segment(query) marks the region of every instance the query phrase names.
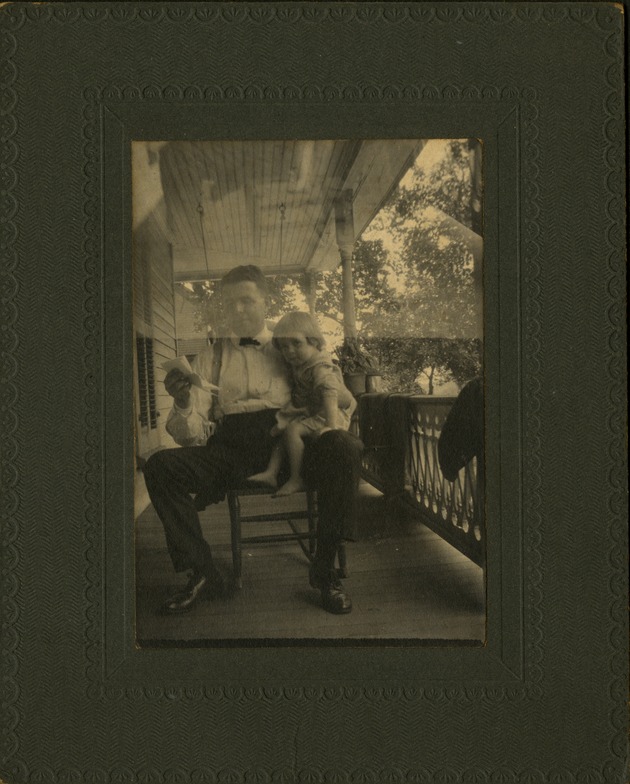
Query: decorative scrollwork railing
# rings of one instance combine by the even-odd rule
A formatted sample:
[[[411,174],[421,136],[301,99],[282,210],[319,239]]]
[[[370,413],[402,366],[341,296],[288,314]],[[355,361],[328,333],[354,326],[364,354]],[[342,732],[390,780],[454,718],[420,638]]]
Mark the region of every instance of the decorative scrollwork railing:
[[[364,477],[387,495],[399,498],[416,511],[423,522],[477,564],[482,565],[484,558],[483,489],[484,480],[482,467],[475,458],[462,469],[454,482],[447,481],[439,468],[437,447],[440,433],[454,399],[396,394],[397,395],[369,394],[361,397],[359,403],[360,434],[366,445],[363,464]]]

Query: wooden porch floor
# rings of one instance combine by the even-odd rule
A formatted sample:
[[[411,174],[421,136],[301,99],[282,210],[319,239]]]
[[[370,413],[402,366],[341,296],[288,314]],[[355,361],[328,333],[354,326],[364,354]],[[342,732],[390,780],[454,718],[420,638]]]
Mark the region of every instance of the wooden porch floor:
[[[418,521],[405,519],[369,484],[361,484],[357,541],[347,544],[349,577],[343,582],[353,599],[353,612],[339,617],[322,611],[318,592],[309,587],[307,574],[308,562],[296,542],[244,546],[243,555],[243,588],[227,600],[204,601],[189,614],[166,617],[155,612],[173,589],[185,581],[185,575],[174,574],[165,546],[162,526],[151,506],[140,515],[136,524],[136,579],[137,583],[136,636],[141,646],[211,644],[226,640],[236,645],[247,640],[268,640],[274,645],[283,640],[367,640],[411,640],[419,642],[462,641],[479,644],[485,637],[485,595],[483,571]],[[228,506],[224,503],[206,510],[202,516],[202,525],[218,568],[229,578],[231,568]],[[274,511],[297,508],[304,504],[303,495],[277,500],[259,496],[242,499],[244,513],[264,511],[272,503]],[[257,533],[286,532],[286,524],[257,524]]]

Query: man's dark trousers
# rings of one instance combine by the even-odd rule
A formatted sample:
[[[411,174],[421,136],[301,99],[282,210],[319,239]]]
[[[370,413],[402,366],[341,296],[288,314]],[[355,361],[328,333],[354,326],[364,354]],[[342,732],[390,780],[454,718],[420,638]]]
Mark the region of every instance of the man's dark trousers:
[[[264,470],[268,463],[274,441],[270,434],[275,422],[275,409],[260,412],[232,415],[224,418],[216,434],[209,439],[206,446],[185,447],[157,452],[146,463],[144,471],[147,488],[154,507],[163,524],[168,548],[175,570],[179,572],[192,569],[202,573],[209,571],[212,565],[211,549],[203,537],[197,510],[223,499],[228,488],[239,486],[247,476]],[[333,559],[340,541],[353,537],[362,445],[357,438],[346,432],[335,430],[306,442],[303,475],[307,485],[318,491],[319,517],[317,555],[328,561]]]

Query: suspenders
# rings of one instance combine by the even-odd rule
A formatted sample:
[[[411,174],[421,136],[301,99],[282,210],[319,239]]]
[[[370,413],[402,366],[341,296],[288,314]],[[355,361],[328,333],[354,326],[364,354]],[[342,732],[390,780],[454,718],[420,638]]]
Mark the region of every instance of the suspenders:
[[[210,382],[218,387],[222,361],[223,347],[223,339],[218,338],[213,345],[213,351]],[[209,413],[210,421],[216,421],[215,411],[218,401],[218,395],[213,395]]]

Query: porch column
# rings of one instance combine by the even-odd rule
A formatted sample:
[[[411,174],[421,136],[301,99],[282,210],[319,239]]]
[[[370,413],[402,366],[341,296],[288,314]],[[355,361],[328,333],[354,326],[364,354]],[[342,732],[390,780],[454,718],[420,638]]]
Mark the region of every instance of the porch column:
[[[316,273],[307,273],[305,275],[305,295],[310,315],[315,316],[316,311],[315,307],[316,301],[316,296],[317,282]]]
[[[352,258],[354,246],[354,234],[352,200],[353,194],[352,189],[347,189],[342,191],[340,195],[335,201],[335,215],[336,237],[341,259],[342,277],[342,293],[344,332],[344,338],[357,338],[356,318],[352,271]]]

